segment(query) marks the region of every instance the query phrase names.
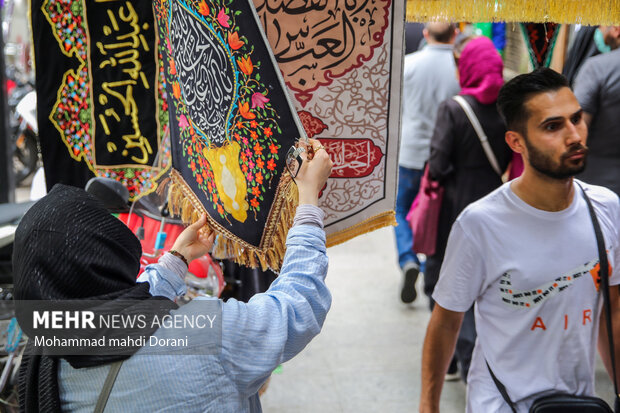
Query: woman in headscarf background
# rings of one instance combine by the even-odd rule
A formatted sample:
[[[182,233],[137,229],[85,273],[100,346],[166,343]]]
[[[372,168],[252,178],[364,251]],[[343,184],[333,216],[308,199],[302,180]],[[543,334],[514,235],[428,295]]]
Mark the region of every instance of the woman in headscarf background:
[[[428,165],[431,179],[441,182],[444,192],[439,219],[436,252],[433,256],[428,257],[424,277],[426,294],[430,297],[438,280],[451,227],[458,216],[466,206],[488,194],[502,184],[502,179],[493,169],[486,155],[476,132],[461,106],[452,98],[443,102],[439,107],[434,131],[431,141],[431,150]],[[454,52],[461,89],[460,93],[472,108],[486,134],[501,171],[505,171],[512,157],[512,152],[505,142],[506,129],[495,104],[499,91],[503,84],[503,62],[491,41],[485,37],[468,37],[458,41],[454,48]],[[476,335],[472,309],[465,316],[457,344],[455,356],[448,372],[456,373],[456,359],[459,363],[461,379],[466,380]],[[431,297],[431,307],[435,304]]]
[[[19,372],[20,412],[93,412],[111,367],[122,362],[108,400],[106,410],[116,412],[161,411],[201,412],[205,411],[256,412],[261,411],[258,390],[278,365],[296,355],[319,333],[331,303],[331,296],[324,282],[327,266],[323,213],[318,207],[318,194],[329,176],[332,164],[327,153],[317,140],[310,140],[314,150],[313,159],[302,153],[303,164],[295,180],[299,191],[299,204],[293,225],[287,236],[287,249],[280,275],[265,293],[255,295],[247,304],[233,299],[221,304],[221,342],[216,342],[217,354],[183,353],[156,354],[148,345],[132,348],[129,354],[55,356],[25,353]],[[163,302],[163,313],[184,314],[192,303],[176,309],[175,298],[186,293],[184,278],[188,262],[207,253],[214,238],[200,231],[206,223],[205,216],[182,232],[173,245],[179,256],[166,252],[157,264],[148,266],[136,283],[141,254],[140,242],[122,222],[110,214],[99,201],[81,189],[58,184],[25,214],[16,232],[13,258],[16,300],[103,300],[123,306],[130,300],[129,314],[143,303],[155,301]],[[130,332],[135,335],[158,336],[163,331],[152,327]],[[27,312],[17,314],[20,325],[29,325]]]

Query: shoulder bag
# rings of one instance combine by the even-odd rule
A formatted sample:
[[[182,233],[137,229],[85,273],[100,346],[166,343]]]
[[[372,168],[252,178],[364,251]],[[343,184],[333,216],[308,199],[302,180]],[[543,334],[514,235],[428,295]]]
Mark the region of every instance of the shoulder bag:
[[[620,399],[618,395],[618,387],[616,377],[615,352],[611,320],[612,316],[610,305],[609,274],[609,266],[602,233],[597,217],[591,202],[581,185],[577,183],[587,204],[595,233],[599,257],[599,275],[603,297],[604,309],[606,316],[606,322],[609,344],[615,395],[615,411],[620,413]],[[614,413],[604,400],[597,397],[572,395],[563,393],[555,393],[536,399],[529,409],[529,413]],[[516,413],[515,405],[510,399],[504,386],[495,376],[487,363],[490,374],[499,391],[514,413]]]
[[[438,226],[444,188],[436,181],[429,180],[429,168],[427,163],[420,184],[420,188],[407,216],[413,235],[413,248],[414,252],[424,254],[428,256],[434,255],[436,250]]]

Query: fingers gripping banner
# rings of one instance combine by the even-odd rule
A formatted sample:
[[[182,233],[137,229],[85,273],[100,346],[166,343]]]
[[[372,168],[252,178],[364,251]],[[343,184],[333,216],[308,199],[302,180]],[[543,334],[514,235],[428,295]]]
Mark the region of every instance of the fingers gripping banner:
[[[207,213],[209,225],[225,239],[217,244],[225,251],[221,253],[247,265],[279,269],[284,255],[286,235],[292,223],[297,203],[297,190],[289,175],[285,173],[285,157],[289,148],[303,135],[303,131],[288,100],[279,72],[262,34],[254,9],[247,0],[155,0],[155,7],[170,102],[170,117],[173,166],[170,205],[180,213],[185,221],[194,221],[203,213]]]
[[[293,2],[282,0],[254,0],[254,4],[307,135],[320,139],[330,155],[334,165],[331,176],[321,195],[320,206],[326,212],[325,225],[328,246],[338,244],[358,235],[388,225],[395,225],[394,212],[396,186],[398,141],[400,132],[400,95],[404,24],[404,2],[385,0],[305,0]]]
[[[36,69],[37,109],[39,132],[48,188],[59,182],[83,187],[93,175],[117,179],[128,188],[132,200],[155,190],[157,180],[170,166],[169,146],[162,142],[168,119],[162,68],[158,64],[157,38],[153,11],[150,2],[119,0],[31,0],[31,13]],[[158,157],[159,147],[165,148]]]

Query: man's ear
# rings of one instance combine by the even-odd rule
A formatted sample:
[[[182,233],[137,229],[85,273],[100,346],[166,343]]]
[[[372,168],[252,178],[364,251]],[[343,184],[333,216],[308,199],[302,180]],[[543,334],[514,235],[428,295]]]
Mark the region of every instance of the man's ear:
[[[507,131],[505,134],[505,140],[509,147],[516,153],[523,154],[526,150],[525,144],[523,136],[519,133],[515,131]]]

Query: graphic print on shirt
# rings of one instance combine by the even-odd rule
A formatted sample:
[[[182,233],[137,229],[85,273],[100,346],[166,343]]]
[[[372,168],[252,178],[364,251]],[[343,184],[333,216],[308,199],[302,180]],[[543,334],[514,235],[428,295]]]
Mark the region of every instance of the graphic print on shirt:
[[[569,287],[577,279],[585,275],[590,274],[598,292],[600,286],[599,267],[599,260],[595,259],[569,271],[553,280],[531,290],[518,291],[514,291],[512,287],[511,276],[509,272],[505,272],[500,279],[500,291],[503,302],[509,305],[520,307],[531,308],[538,305],[550,297],[554,296]],[[609,273],[611,276],[612,270],[611,265],[609,265]]]

